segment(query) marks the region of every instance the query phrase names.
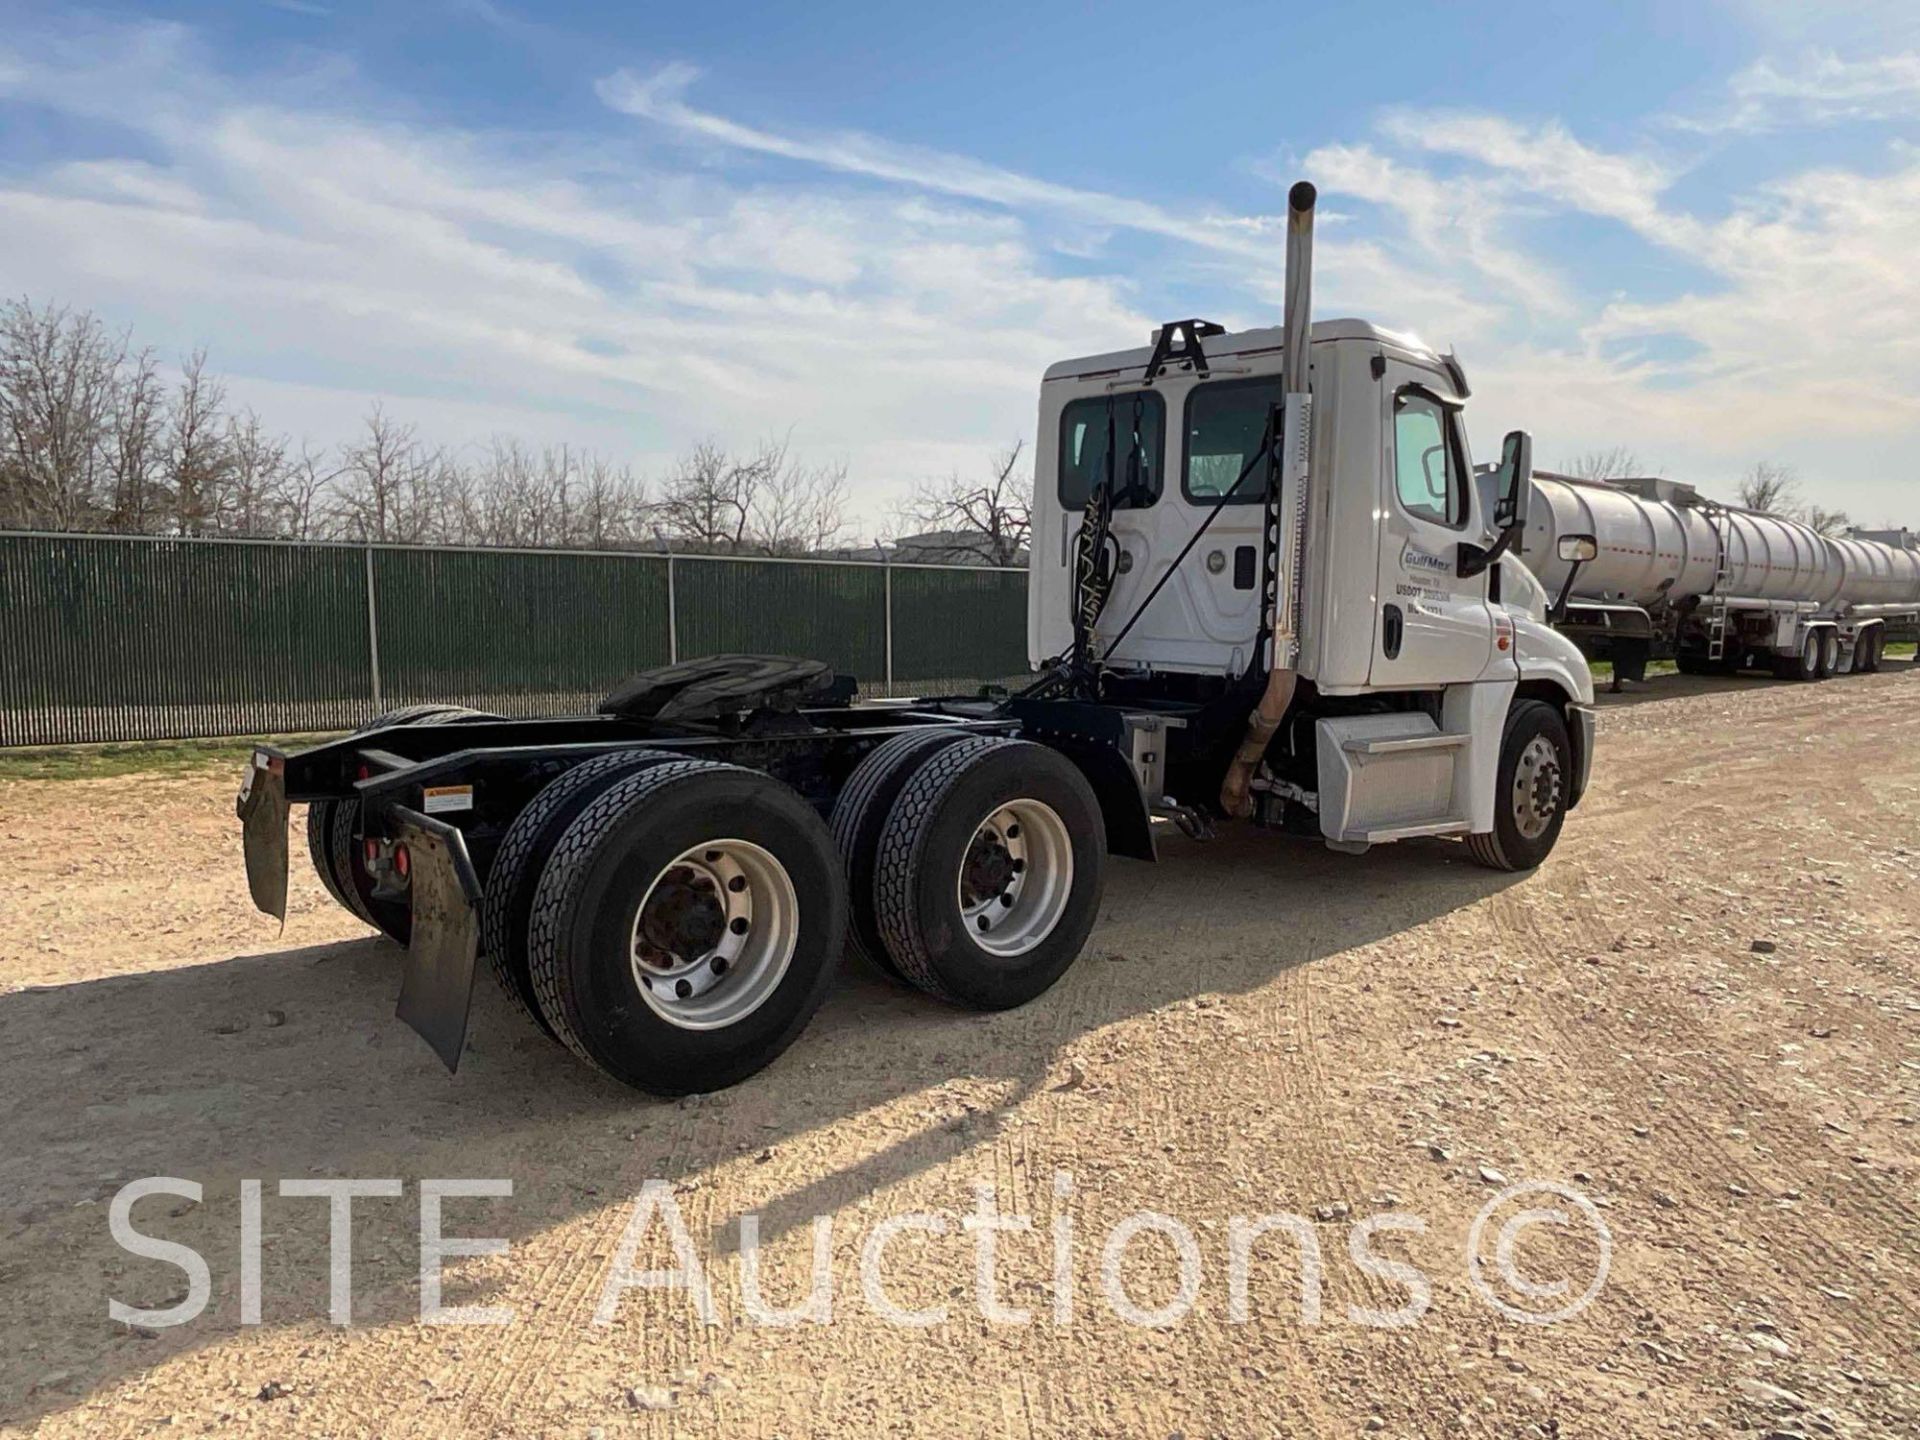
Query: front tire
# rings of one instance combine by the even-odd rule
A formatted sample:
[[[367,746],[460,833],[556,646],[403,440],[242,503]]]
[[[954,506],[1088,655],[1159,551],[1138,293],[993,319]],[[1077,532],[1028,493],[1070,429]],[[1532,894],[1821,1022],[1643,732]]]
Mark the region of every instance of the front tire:
[[[1563,716],[1556,707],[1538,700],[1519,700],[1511,707],[1503,736],[1497,775],[1494,830],[1466,838],[1471,856],[1487,868],[1510,872],[1532,869],[1544,861],[1556,844],[1565,820],[1571,763],[1571,746]]]
[[[1078,956],[1097,916],[1103,885],[1106,828],[1098,802],[1085,776],[1071,762],[1045,746],[1009,738],[977,737],[954,743],[918,768],[899,795],[881,838],[873,881],[878,931],[899,972],[914,985],[953,1003],[983,1011],[1021,1006],[1051,987]]]
[[[677,760],[618,779],[581,811],[552,850],[535,893],[528,924],[528,966],[539,1006],[560,1039],[579,1056],[622,1083],[659,1095],[698,1093],[734,1084],[766,1067],[792,1043],[825,997],[846,941],[845,879],[824,823],[800,795],[766,774],[711,762]]]

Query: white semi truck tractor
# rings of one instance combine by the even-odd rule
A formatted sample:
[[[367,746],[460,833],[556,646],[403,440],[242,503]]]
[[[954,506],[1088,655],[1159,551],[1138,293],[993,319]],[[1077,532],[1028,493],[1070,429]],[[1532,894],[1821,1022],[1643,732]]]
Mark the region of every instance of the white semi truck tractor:
[[[1514,431],[1482,496],[1463,427],[1469,389],[1461,364],[1408,336],[1353,320],[1310,323],[1312,189],[1290,192],[1285,325],[1230,335],[1197,319],[1161,326],[1147,347],[1057,364],[1042,382],[1028,638],[1038,677],[1015,692],[857,704],[854,681],[813,660],[714,656],[633,676],[588,716],[514,720],[436,705],[388,714],[354,735],[296,752],[257,748],[239,799],[250,892],[261,910],[285,915],[290,804],[305,803],[311,860],[334,898],[408,948],[398,1011],[452,1068],[461,1056],[476,965],[481,958],[531,1022],[591,1064],[640,1089],[680,1094],[734,1083],[768,1064],[801,1032],[849,947],[904,982],[957,1005],[993,1010],[1031,1001],[1065,973],[1096,923],[1108,854],[1153,860],[1161,817],[1202,838],[1219,822],[1248,820],[1317,837],[1343,852],[1410,837],[1459,836],[1482,864],[1517,871],[1544,861],[1585,787],[1594,748],[1591,678],[1578,648],[1548,624],[1546,593],[1512,550],[1527,528],[1531,441]],[[1592,538],[1567,532],[1552,542],[1568,563],[1594,558]]]
[[[1594,658],[1612,661],[1617,679],[1642,680],[1649,659],[1673,659],[1684,674],[1730,674],[1757,668],[1800,682],[1878,669],[1888,641],[1913,639],[1920,624],[1920,544],[1906,531],[1831,537],[1795,520],[1712,502],[1689,485],[1656,478],[1595,481],[1535,472],[1527,526],[1517,549],[1556,598],[1550,610],[1554,623]],[[1569,533],[1595,538],[1595,555],[1589,560],[1561,560],[1558,542]]]

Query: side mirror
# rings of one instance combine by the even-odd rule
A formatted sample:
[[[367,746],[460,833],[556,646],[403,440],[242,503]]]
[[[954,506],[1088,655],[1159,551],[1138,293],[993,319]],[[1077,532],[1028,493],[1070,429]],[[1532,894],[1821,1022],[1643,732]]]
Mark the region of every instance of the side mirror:
[[[1501,463],[1493,474],[1495,500],[1493,522],[1498,533],[1493,544],[1484,550],[1477,545],[1464,542],[1460,547],[1456,573],[1462,578],[1470,578],[1486,571],[1497,560],[1515,547],[1524,533],[1532,473],[1532,448],[1530,434],[1516,430],[1504,437]]]
[[[1532,463],[1532,444],[1530,434],[1516,429],[1506,435],[1503,442],[1502,457],[1496,472],[1494,525],[1497,530],[1524,528],[1531,489]]]
[[[1598,553],[1597,540],[1593,534],[1569,533],[1557,537],[1556,552],[1559,559],[1570,566],[1559,593],[1549,609],[1548,618],[1555,625],[1564,621],[1574,586],[1582,565],[1596,558]]]

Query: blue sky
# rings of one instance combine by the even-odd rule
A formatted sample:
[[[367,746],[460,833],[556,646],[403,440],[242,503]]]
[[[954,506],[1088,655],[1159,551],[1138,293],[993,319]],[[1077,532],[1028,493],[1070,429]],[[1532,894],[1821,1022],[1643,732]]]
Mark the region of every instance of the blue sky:
[[[1758,458],[1792,462],[1808,494],[1866,520],[1920,523],[1920,398],[1913,386],[1920,308],[1920,8],[1910,4],[1422,5],[545,5],[496,0],[58,8],[0,2],[0,280],[8,292],[90,308],[169,355],[204,343],[235,397],[276,427],[325,443],[343,437],[374,397],[450,446],[503,434],[587,443],[654,471],[692,441],[788,433],[808,459],[846,459],[868,528],[917,480],[972,468],[1032,429],[1037,377],[1050,360],[1142,342],[1155,321],[1197,313],[1238,325],[1277,319],[1284,187],[1303,174],[1322,187],[1317,313],[1362,315],[1458,348],[1476,388],[1471,427],[1482,449],[1524,424],[1547,464],[1618,444],[1652,467],[1723,493]]]

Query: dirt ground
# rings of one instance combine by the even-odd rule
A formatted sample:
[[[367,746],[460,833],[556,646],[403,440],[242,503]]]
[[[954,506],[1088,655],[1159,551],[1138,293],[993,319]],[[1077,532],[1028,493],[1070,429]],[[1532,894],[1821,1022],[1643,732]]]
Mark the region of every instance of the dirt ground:
[[[1353,858],[1255,832],[1200,845],[1169,835],[1160,866],[1115,861],[1089,952],[1049,996],[1014,1014],[959,1014],[851,965],[823,1012],[778,1065],[730,1093],[655,1102],[604,1083],[521,1022],[482,978],[469,1056],[453,1078],[393,1015],[399,953],[334,908],[297,855],[285,934],[247,906],[227,766],[89,779],[0,781],[0,1420],[11,1433],[520,1436],[731,1435],[1468,1436],[1920,1434],[1920,675],[1903,665],[1818,686],[1670,679],[1606,703],[1593,788],[1546,867],[1518,880],[1473,868],[1455,843],[1413,842]],[[1101,1276],[1115,1226],[1142,1210],[1186,1226],[1198,1257],[1190,1309],[1161,1328],[1124,1320]],[[420,1181],[510,1178],[511,1198],[447,1200],[448,1234],[506,1238],[505,1254],[446,1261],[446,1302],[512,1307],[504,1327],[420,1324]],[[134,1226],[206,1256],[212,1299],[192,1322],[160,1329],[110,1320],[109,1301],[163,1309],[189,1293],[184,1271],[114,1244],[109,1201],[126,1181],[155,1174],[197,1181],[202,1199],[145,1198]],[[712,1290],[710,1324],[684,1289],[608,1289],[642,1187],[663,1180]],[[1475,1215],[1523,1179],[1567,1184],[1605,1225],[1608,1269],[1589,1305],[1556,1324],[1523,1324],[1490,1301],[1538,1314],[1584,1293],[1604,1246],[1586,1211],[1558,1202],[1573,1223],[1523,1225],[1499,1267],[1500,1199],[1480,1235],[1482,1294],[1466,1260]],[[280,1180],[399,1178],[403,1196],[354,1203],[351,1325],[330,1325],[327,1203],[278,1193]],[[830,1217],[831,1322],[776,1327],[756,1321],[743,1294],[740,1216],[758,1215],[766,1304],[801,1302],[820,1216]],[[1150,1229],[1117,1248],[1116,1278],[1139,1315],[1182,1296],[1176,1241]],[[1242,1307],[1229,1279],[1233,1217],[1297,1213],[1322,1256],[1318,1315],[1303,1305],[1299,1235],[1278,1229],[1257,1244]],[[976,1299],[975,1185],[1032,1231],[999,1234],[994,1286],[1030,1323],[987,1320]],[[894,1324],[862,1290],[861,1256],[890,1217],[941,1216],[946,1233],[905,1230],[884,1251],[883,1294],[899,1307],[947,1307],[932,1326]],[[241,1324],[241,1182],[263,1180],[261,1324]],[[631,1261],[636,1272],[675,1265],[666,1217],[654,1214]],[[1392,1211],[1420,1227],[1355,1235],[1356,1224]],[[1055,1273],[1056,1223],[1072,1226],[1065,1272]]]

